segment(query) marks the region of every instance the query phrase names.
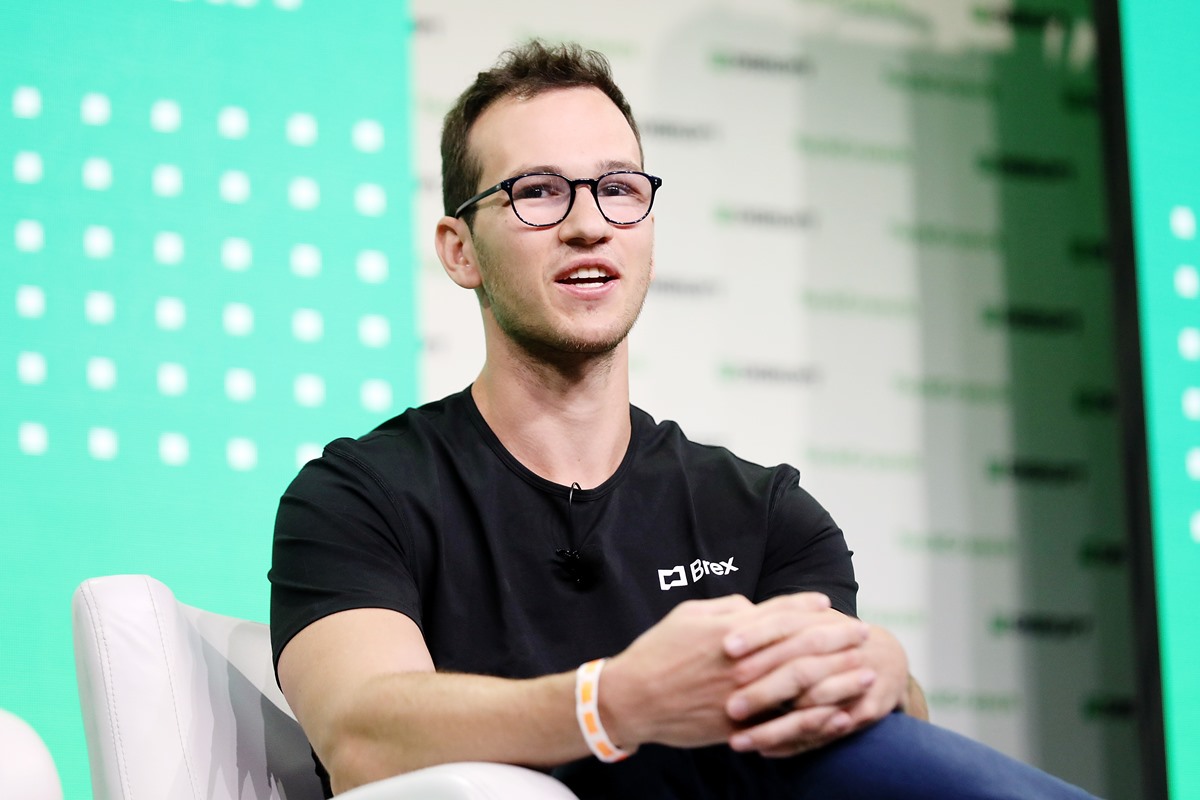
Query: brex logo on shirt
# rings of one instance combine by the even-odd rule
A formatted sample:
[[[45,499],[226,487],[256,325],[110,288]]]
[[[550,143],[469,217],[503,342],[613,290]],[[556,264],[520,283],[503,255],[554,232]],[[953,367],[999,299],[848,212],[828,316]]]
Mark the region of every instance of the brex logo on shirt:
[[[730,556],[726,561],[718,561],[714,562],[700,559],[696,559],[689,565],[681,565],[668,569],[658,569],[660,587],[663,591],[687,585],[689,570],[692,584],[697,583],[707,575],[725,575],[738,571],[738,567],[733,565],[734,557]]]

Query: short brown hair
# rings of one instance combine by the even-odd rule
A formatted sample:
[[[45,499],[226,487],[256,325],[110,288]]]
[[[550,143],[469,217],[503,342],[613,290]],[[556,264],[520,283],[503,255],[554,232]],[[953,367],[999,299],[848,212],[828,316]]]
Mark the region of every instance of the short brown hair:
[[[586,49],[574,42],[549,46],[535,39],[503,52],[493,69],[479,73],[476,79],[460,96],[445,117],[441,141],[443,201],[445,215],[452,215],[460,204],[476,193],[483,167],[469,151],[468,140],[470,130],[481,114],[495,101],[509,97],[530,98],[550,90],[586,86],[596,87],[609,97],[626,118],[641,148],[640,134],[629,104],[613,79],[608,59],[599,52]],[[474,208],[464,211],[464,218],[470,223]]]

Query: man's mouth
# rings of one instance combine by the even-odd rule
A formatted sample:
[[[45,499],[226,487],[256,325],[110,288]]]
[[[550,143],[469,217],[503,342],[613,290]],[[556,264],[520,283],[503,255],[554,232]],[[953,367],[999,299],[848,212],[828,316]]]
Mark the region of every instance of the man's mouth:
[[[572,271],[556,281],[563,284],[572,285],[602,285],[617,278],[599,267],[582,267]]]

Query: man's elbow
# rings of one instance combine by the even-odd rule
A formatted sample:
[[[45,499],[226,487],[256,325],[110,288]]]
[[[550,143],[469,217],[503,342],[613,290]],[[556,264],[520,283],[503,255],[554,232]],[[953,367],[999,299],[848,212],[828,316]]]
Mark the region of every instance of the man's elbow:
[[[330,785],[336,795],[354,788],[415,769],[416,765],[406,766],[401,759],[397,759],[394,747],[387,751],[377,739],[359,734],[343,732],[331,738],[324,747],[317,747],[314,743],[314,749],[330,776]]]

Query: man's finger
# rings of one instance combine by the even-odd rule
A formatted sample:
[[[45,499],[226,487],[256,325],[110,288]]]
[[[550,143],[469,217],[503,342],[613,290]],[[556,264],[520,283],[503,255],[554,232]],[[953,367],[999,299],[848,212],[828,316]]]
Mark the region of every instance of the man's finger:
[[[797,698],[796,706],[800,708],[827,705],[844,705],[860,699],[875,682],[877,677],[876,673],[870,669],[855,669],[853,670],[834,674],[818,682]]]
[[[797,620],[829,610],[831,606],[828,596],[814,591],[774,597],[755,606],[745,615],[744,623],[730,632],[724,643],[728,656],[737,658],[796,632]]]
[[[820,746],[848,732],[854,723],[846,712],[836,707],[821,706],[816,708],[800,709],[736,733],[730,737],[730,747],[736,751],[758,751],[764,755],[775,757],[794,755]]]
[[[757,680],[788,662],[805,656],[826,655],[846,651],[858,652],[866,637],[863,627],[854,620],[839,615],[833,618],[824,618],[819,621],[809,620],[807,627],[800,625],[800,630],[789,637],[753,652],[741,658],[735,666],[734,676],[739,685],[745,685]],[[854,662],[848,668],[861,665]]]
[[[726,703],[726,711],[733,720],[742,721],[776,708],[785,703],[790,705],[805,697],[804,708],[822,704],[835,705],[852,695],[841,695],[842,686],[858,686],[861,661],[861,655],[856,651],[850,650],[827,655],[805,656],[788,661],[761,678],[735,692]],[[812,692],[819,688],[820,696],[833,698],[827,703],[818,702]]]

